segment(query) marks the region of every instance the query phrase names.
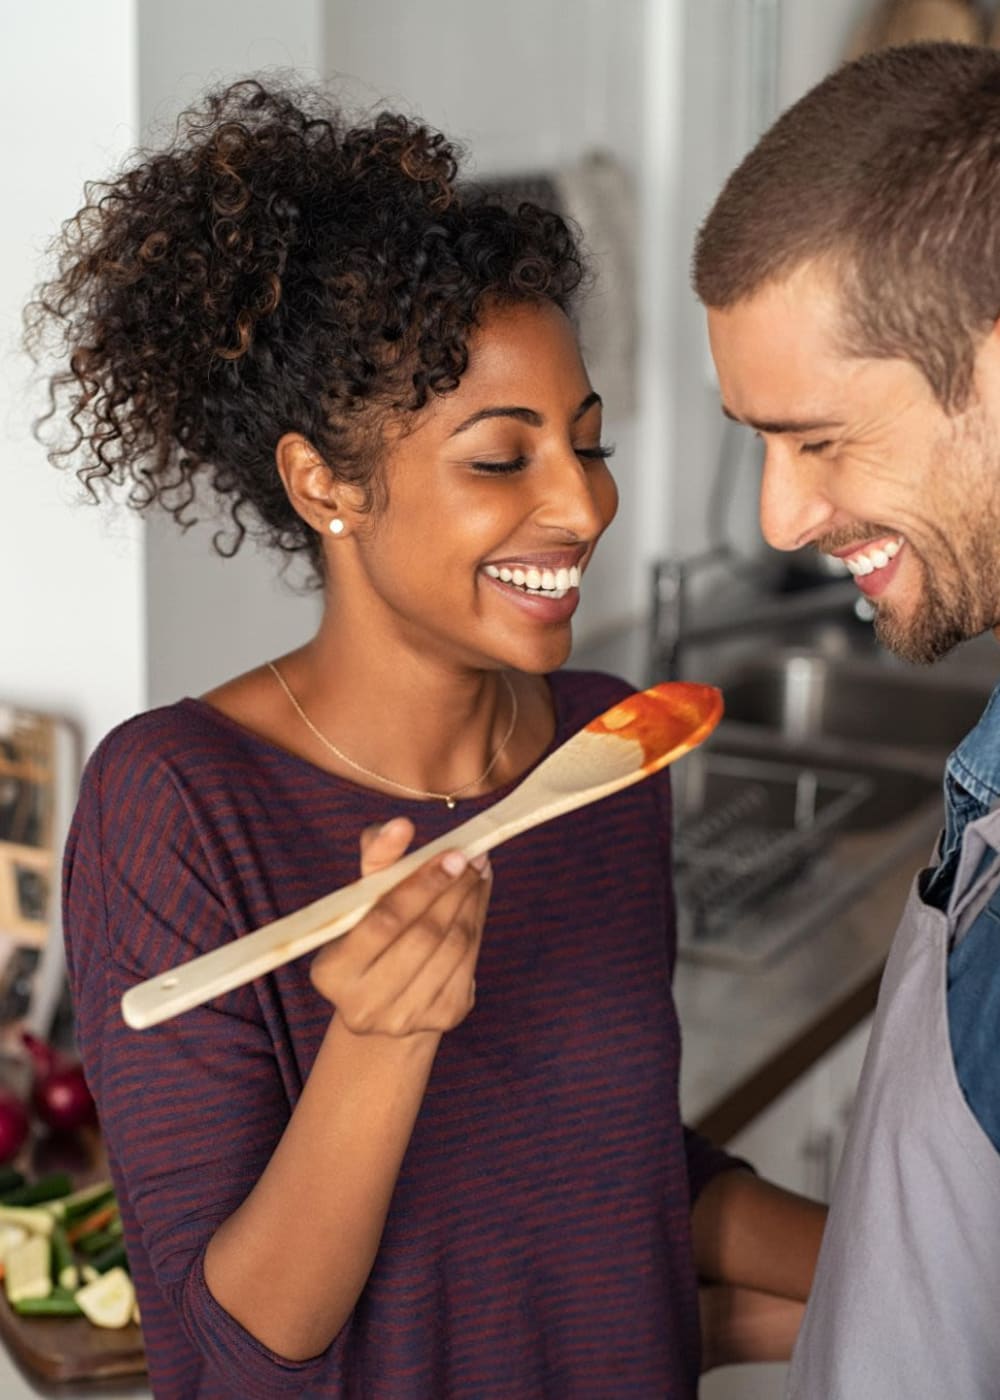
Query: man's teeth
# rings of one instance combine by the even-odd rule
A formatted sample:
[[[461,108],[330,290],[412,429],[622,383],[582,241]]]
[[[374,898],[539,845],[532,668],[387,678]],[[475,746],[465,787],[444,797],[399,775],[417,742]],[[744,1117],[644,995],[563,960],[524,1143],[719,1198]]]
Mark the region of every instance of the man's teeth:
[[[869,552],[856,554],[845,560],[848,569],[854,576],[865,576],[885,567],[898,553],[902,545],[902,540],[888,541],[880,547],[873,549]]]
[[[533,566],[515,567],[485,565],[485,571],[490,577],[514,586],[529,594],[557,598],[563,597],[570,589],[579,587],[581,575],[579,567],[553,569],[539,569]]]

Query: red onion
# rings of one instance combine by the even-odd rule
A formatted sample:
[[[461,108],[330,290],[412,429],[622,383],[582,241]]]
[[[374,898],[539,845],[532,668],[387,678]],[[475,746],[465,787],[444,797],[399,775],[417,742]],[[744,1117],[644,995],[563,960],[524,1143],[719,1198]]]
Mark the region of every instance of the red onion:
[[[10,1091],[0,1087],[0,1163],[7,1163],[16,1156],[26,1141],[29,1131],[29,1116],[24,1104]]]
[[[32,1096],[32,1104],[39,1118],[52,1128],[68,1131],[96,1121],[96,1108],[86,1083],[80,1064],[61,1055],[51,1046],[26,1030],[22,1035],[22,1039],[33,1061],[35,1074]]]

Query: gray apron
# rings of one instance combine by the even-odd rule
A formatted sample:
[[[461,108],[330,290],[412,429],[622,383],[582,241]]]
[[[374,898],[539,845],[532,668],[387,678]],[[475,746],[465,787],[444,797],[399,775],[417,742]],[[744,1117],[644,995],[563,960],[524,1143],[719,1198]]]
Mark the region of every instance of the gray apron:
[[[923,903],[920,876],[914,884],[888,959],[812,1293],[790,1367],[788,1400],[997,1400],[1000,1395],[1000,1156],[969,1109],[955,1075],[947,1022],[946,965],[951,940],[960,940],[1000,884],[1000,811],[999,807],[967,827],[947,913]]]

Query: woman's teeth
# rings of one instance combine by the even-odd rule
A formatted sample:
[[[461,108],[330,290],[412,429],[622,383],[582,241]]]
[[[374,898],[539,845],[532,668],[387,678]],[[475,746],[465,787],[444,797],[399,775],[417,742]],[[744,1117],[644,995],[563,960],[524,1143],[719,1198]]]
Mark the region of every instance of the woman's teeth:
[[[888,541],[879,547],[873,549],[868,552],[855,554],[845,560],[848,569],[854,576],[865,576],[885,567],[898,553],[902,545],[903,540]]]
[[[539,569],[533,566],[513,567],[486,565],[484,570],[490,577],[511,585],[531,595],[561,598],[571,589],[579,587],[581,575],[579,567],[552,569]]]

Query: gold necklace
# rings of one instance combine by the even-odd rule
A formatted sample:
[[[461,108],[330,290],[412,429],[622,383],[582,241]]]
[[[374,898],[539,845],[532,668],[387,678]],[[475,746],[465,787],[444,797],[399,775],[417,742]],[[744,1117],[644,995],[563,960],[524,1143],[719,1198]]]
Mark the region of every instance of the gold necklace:
[[[477,778],[450,793],[443,793],[421,790],[388,778],[353,760],[321,733],[306,714],[275,664],[268,660],[268,666],[300,718],[315,737],[340,760],[359,772],[416,797],[443,801],[449,810],[454,809],[458,798],[486,779],[492,771],[513,735],[518,717],[518,704],[515,691],[507,675],[501,671],[501,676],[511,700],[511,717],[503,738],[493,754],[487,767]]]

